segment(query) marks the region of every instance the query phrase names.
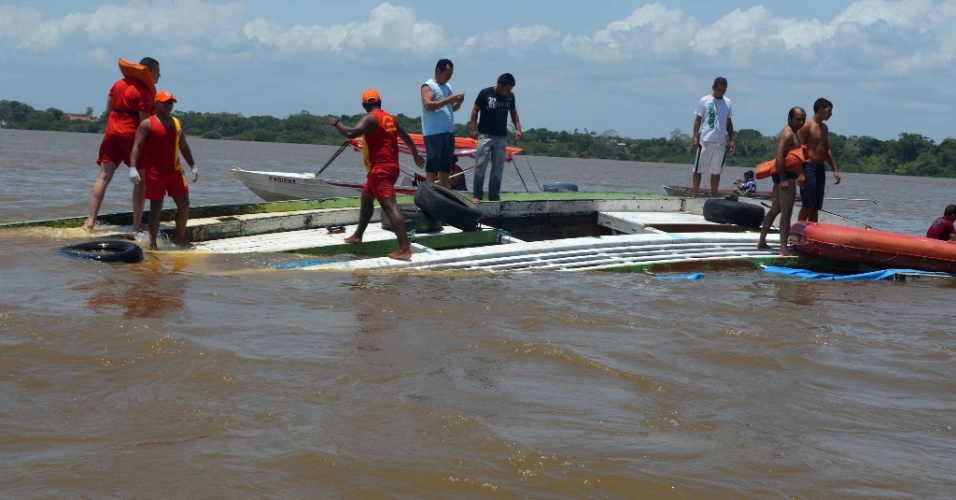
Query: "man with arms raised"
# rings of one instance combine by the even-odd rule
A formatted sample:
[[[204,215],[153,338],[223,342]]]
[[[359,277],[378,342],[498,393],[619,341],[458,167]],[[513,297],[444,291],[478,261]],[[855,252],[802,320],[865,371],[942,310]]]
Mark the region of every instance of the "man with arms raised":
[[[798,220],[818,222],[818,213],[823,204],[826,180],[824,162],[829,163],[834,173],[835,184],[839,184],[841,180],[833,155],[828,142],[828,125],[824,122],[832,116],[833,103],[824,98],[819,98],[814,104],[814,115],[798,132],[800,142],[807,146],[807,157],[803,167],[803,171],[798,177],[797,182],[801,190],[802,207],[798,215]]]
[[[797,171],[785,169],[785,158],[794,150],[800,150],[802,145],[798,133],[806,121],[806,111],[800,107],[794,107],[789,111],[787,124],[779,134],[775,162],[776,173],[772,177],[774,185],[772,193],[772,205],[763,222],[757,248],[762,249],[770,248],[766,241],[767,234],[775,218],[780,215],[779,229],[780,233],[780,255],[786,256],[791,255],[788,249],[788,241],[793,208],[795,201]]]
[[[366,182],[362,190],[359,222],[355,232],[343,241],[350,243],[360,243],[373,213],[373,199],[377,199],[384,215],[389,218],[399,243],[399,248],[387,255],[391,258],[405,260],[412,258],[410,244],[405,228],[403,217],[398,209],[394,185],[400,174],[398,141],[399,137],[412,153],[416,165],[420,168],[425,167],[425,160],[418,154],[416,146],[408,134],[393,116],[381,109],[381,97],[375,89],[368,89],[363,94],[362,105],[368,114],[364,115],[354,127],[349,127],[332,117],[328,118],[327,123],[348,139],[354,139],[364,135],[365,159],[368,173]]]
[[[731,101],[725,95],[728,84],[724,77],[717,77],[714,81],[712,88],[712,93],[701,98],[695,111],[696,116],[693,128],[692,148],[697,155],[693,171],[693,181],[692,196],[697,199],[703,171],[710,172],[711,197],[717,198],[720,177],[727,154],[733,154],[735,150],[734,131],[732,119]],[[726,146],[729,138],[729,151],[726,151]]]
[[[454,64],[449,59],[440,59],[436,65],[434,77],[421,85],[422,115],[422,132],[427,159],[426,166],[426,181],[433,182],[438,181],[441,186],[451,189],[449,178],[453,163],[455,146],[453,113],[459,109],[464,100],[464,94],[453,94],[449,83],[454,71]]]

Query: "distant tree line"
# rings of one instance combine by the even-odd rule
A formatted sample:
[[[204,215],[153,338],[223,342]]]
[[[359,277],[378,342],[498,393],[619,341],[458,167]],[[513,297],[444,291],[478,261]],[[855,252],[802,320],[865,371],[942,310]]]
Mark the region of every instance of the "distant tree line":
[[[830,143],[841,171],[917,176],[956,177],[956,139],[948,138],[937,144],[931,139],[918,134],[901,133],[897,139],[885,141],[866,136],[846,136],[830,133]],[[599,133],[587,130],[557,131],[540,128],[525,131],[520,146],[527,155],[688,164],[694,161],[690,136],[678,130],[672,131],[669,138],[633,139],[621,137],[613,129]],[[182,121],[190,136],[217,139],[309,144],[340,144],[343,139],[335,130],[325,124],[326,116],[313,115],[304,110],[284,118],[224,113],[174,112]],[[55,107],[42,111],[16,101],[1,100],[0,105],[0,121],[5,128],[96,133],[104,133],[106,116],[93,117],[93,108],[87,108],[86,113],[93,121],[80,121]],[[736,152],[729,162],[737,166],[752,167],[775,156],[776,137],[763,135],[756,130],[744,129],[736,133]],[[400,114],[396,117],[405,129],[413,133],[421,133],[420,119]],[[456,136],[468,136],[468,125],[456,123]],[[336,118],[353,125],[362,115],[342,116]],[[509,143],[515,145],[513,129]]]

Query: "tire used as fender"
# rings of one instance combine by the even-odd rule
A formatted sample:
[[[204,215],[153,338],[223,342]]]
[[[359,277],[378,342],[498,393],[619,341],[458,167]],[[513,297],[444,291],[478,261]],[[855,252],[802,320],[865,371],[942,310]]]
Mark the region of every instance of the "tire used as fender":
[[[415,231],[419,233],[426,233],[440,230],[442,226],[441,222],[427,215],[420,209],[416,206],[412,204],[405,204],[397,206],[404,220],[406,232]],[[393,226],[386,214],[381,213],[381,225],[382,229],[395,232]]]
[[[477,205],[456,192],[433,183],[424,183],[418,187],[414,199],[415,204],[419,207],[424,214],[445,223],[457,228],[462,231],[473,231],[477,229],[479,220],[481,216],[481,212]]]
[[[761,226],[765,215],[764,209],[757,205],[732,200],[711,198],[706,200],[703,207],[703,215],[705,220],[718,223],[728,223],[753,228]]]
[[[72,245],[62,248],[60,253],[76,258],[80,258],[103,262],[125,262],[129,263],[138,262],[143,259],[143,251],[139,246],[131,242],[116,240],[96,240]]]

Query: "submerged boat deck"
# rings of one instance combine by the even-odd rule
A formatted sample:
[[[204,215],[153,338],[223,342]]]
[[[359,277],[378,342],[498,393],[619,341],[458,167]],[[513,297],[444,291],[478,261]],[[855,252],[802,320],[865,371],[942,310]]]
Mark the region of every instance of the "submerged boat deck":
[[[377,207],[361,243],[347,244],[344,239],[355,232],[359,212],[357,199],[302,200],[291,202],[191,208],[186,232],[197,253],[240,254],[285,252],[303,255],[303,260],[283,268],[337,271],[367,269],[427,270],[444,269],[499,271],[503,270],[618,271],[680,271],[734,267],[754,267],[764,264],[788,266],[806,264],[796,258],[777,256],[777,237],[768,238],[771,249],[756,249],[760,231],[735,225],[710,222],[701,215],[705,200],[625,193],[503,193],[502,201],[479,203],[482,225],[478,231],[463,232],[447,225],[437,232],[410,233],[414,251],[411,260],[402,261],[381,257],[398,248],[395,234],[381,228]],[[101,218],[113,225],[86,237],[129,237],[130,214],[110,214]],[[0,227],[46,226],[51,227],[79,227],[82,218],[5,224]],[[172,233],[174,211],[163,210],[162,232]],[[310,255],[331,256],[338,260],[309,261]],[[399,204],[412,203],[411,196],[399,196]],[[841,218],[821,212],[821,217]]]

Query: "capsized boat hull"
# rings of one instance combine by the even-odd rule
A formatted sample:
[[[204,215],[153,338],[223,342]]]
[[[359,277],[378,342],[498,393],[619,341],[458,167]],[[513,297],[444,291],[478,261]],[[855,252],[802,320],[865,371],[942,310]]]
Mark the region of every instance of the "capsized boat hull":
[[[861,263],[884,269],[895,268],[940,272],[956,273],[956,244],[930,238],[880,231],[810,222],[797,222],[791,226],[790,245],[797,250],[810,255],[848,262]]]

